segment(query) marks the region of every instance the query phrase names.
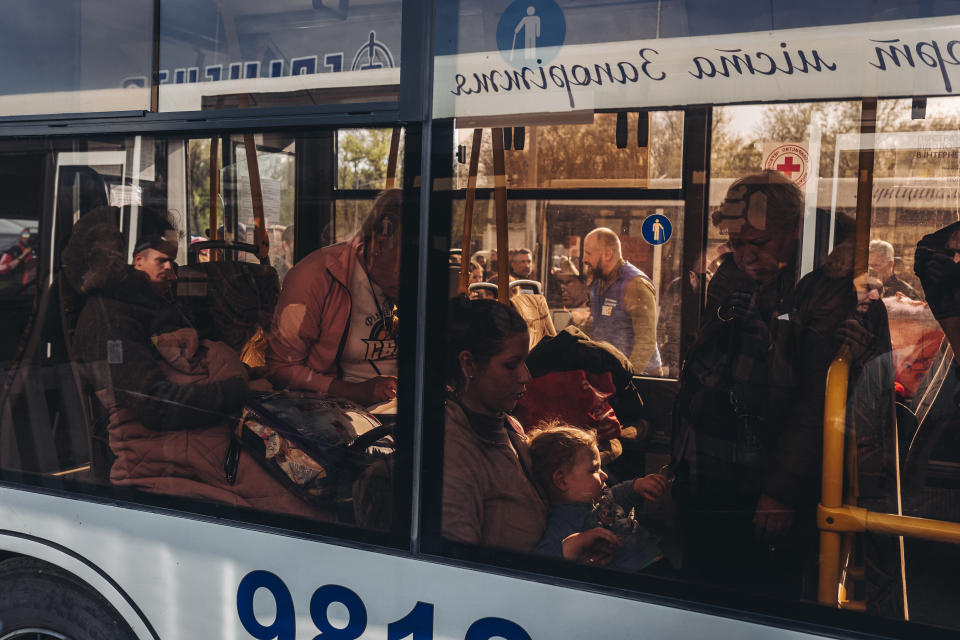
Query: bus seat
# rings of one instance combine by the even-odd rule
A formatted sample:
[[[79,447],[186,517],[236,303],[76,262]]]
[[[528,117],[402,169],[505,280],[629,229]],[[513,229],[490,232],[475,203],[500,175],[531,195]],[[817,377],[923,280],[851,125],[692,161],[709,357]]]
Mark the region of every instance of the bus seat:
[[[557,335],[545,297],[538,293],[518,293],[510,298],[510,302],[517,311],[525,320],[530,334],[530,349],[536,346],[543,338]]]
[[[93,378],[85,373],[84,366],[80,361],[74,350],[74,337],[77,321],[86,299],[84,295],[75,289],[67,278],[60,276],[56,283],[64,343],[70,363],[73,385],[79,395],[80,409],[77,414],[83,421],[87,437],[90,469],[89,474],[95,483],[109,483],[109,473],[115,457],[109,447],[107,427],[108,423],[108,415],[97,397],[91,384]]]
[[[471,283],[468,288],[470,299],[497,299],[498,292],[498,288],[496,284],[488,282],[477,282],[475,283]]]
[[[280,291],[279,276],[271,265],[228,261],[199,263],[179,268],[175,294],[187,308],[201,336],[225,342],[240,354],[245,364],[254,368],[265,365],[266,332],[269,328]]]

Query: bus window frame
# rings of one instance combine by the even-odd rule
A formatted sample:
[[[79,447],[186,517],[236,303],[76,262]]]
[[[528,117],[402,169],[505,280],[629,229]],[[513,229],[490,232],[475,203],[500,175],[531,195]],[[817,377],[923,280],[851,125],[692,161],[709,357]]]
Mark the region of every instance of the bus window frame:
[[[390,531],[378,531],[347,524],[322,522],[280,514],[214,503],[201,500],[135,491],[126,487],[83,482],[67,478],[0,469],[0,485],[18,489],[148,511],[158,511],[181,517],[208,519],[228,522],[232,525],[306,537],[334,544],[367,547],[399,553],[410,548],[410,520],[413,453],[406,447],[400,447],[395,454],[394,486],[403,488],[394,492],[394,525]],[[199,132],[188,126],[178,129],[165,127],[146,132],[124,132],[102,126],[95,134],[60,130],[57,136],[16,136],[49,147],[51,138],[80,147],[95,139],[121,139],[131,135],[145,135],[169,139],[204,138],[204,134],[230,136],[243,133],[280,129],[290,131],[296,140],[304,139],[303,134],[329,133],[335,139],[337,128],[385,127],[402,126],[406,137],[404,164],[411,171],[404,171],[402,183],[397,187],[404,192],[401,234],[401,274],[400,297],[414,309],[422,290],[415,285],[419,260],[419,220],[410,216],[420,216],[418,175],[420,125],[390,120],[384,121],[358,116],[346,118],[347,126],[337,127],[324,118],[305,132],[302,127],[258,127],[252,130],[232,128],[228,122],[219,127]],[[50,260],[44,260],[39,267],[35,310],[32,318],[28,346],[18,364],[37,367],[57,363],[64,345],[58,312],[52,310],[51,305],[56,306],[56,277],[62,271],[50,272]],[[412,382],[399,387],[397,438],[400,442],[414,442],[415,350],[409,349],[409,356],[398,358],[399,377]],[[59,246],[67,236],[62,219],[50,224],[54,215],[59,215],[52,189],[53,173],[44,178],[50,185],[40,218],[42,256],[53,256],[53,246]],[[417,324],[408,322],[399,325],[399,342],[414,345]],[[358,199],[359,195],[352,190],[334,191],[330,203],[342,198]],[[318,247],[319,234],[297,250],[307,252]],[[0,131],[0,141],[17,141]],[[361,195],[374,197],[379,192],[363,190]],[[334,148],[332,170],[336,173],[336,153]],[[53,166],[56,160],[51,156],[46,165]]]
[[[423,389],[424,425],[433,425],[430,438],[424,440],[422,448],[420,516],[421,522],[420,555],[436,562],[613,595],[618,597],[832,637],[905,637],[919,632],[930,638],[951,637],[955,631],[826,607],[811,601],[789,601],[773,597],[735,592],[713,585],[587,567],[566,561],[455,542],[442,538],[442,472],[445,383],[441,364],[425,368]],[[706,296],[700,260],[708,240],[713,105],[684,106],[684,132],[682,182],[677,199],[684,201],[684,231],[681,273],[698,273],[699,287],[684,276],[681,293],[681,362],[697,336]],[[424,318],[427,353],[445,355],[446,323],[449,269],[448,262],[453,207],[463,191],[436,187],[429,195],[432,214],[428,220],[430,241],[426,257],[427,312]],[[456,137],[453,119],[434,119],[432,138],[433,179],[436,185],[451,185],[455,177],[454,144]],[[508,198],[547,198],[540,189],[508,189]],[[641,382],[679,389],[679,380],[642,377]],[[604,190],[585,189],[576,194],[582,199],[597,199]],[[632,189],[628,199],[649,199],[666,195],[648,190],[642,198]],[[556,190],[550,195],[569,200],[573,190]],[[478,199],[485,190],[477,189]]]
[[[137,134],[175,135],[231,134],[275,129],[402,126],[406,129],[401,277],[401,297],[423,322],[400,323],[400,341],[412,345],[411,357],[400,358],[400,375],[412,383],[401,386],[399,429],[413,446],[406,449],[413,463],[398,465],[397,483],[412,486],[406,510],[398,508],[397,517],[406,518],[410,534],[386,541],[366,530],[305,521],[260,511],[255,519],[247,511],[201,501],[184,511],[184,501],[157,495],[134,502],[124,499],[123,489],[86,485],[83,492],[72,491],[76,484],[64,479],[47,485],[17,481],[15,473],[0,473],[0,486],[191,519],[209,520],[273,534],[412,558],[603,593],[631,600],[835,637],[844,635],[952,637],[955,632],[827,608],[811,603],[788,602],[726,592],[714,587],[596,570],[519,554],[510,554],[442,541],[439,524],[440,504],[439,464],[443,449],[443,367],[424,365],[425,353],[444,354],[450,216],[454,199],[450,192],[422,187],[452,176],[453,120],[432,120],[433,44],[434,2],[411,0],[402,3],[402,51],[399,101],[302,107],[157,113],[144,111],[0,117],[0,139]],[[685,228],[682,272],[697,271],[698,252],[705,247],[710,167],[712,105],[677,106],[685,111],[683,179]],[[682,279],[682,350],[696,333],[705,292]],[[38,276],[38,310],[51,290],[42,263]],[[52,251],[54,238],[41,227],[43,251]],[[703,158],[702,174],[697,176],[687,156]],[[53,211],[52,187],[45,196],[44,212]],[[460,2],[455,1],[437,9],[456,12]],[[38,311],[33,322],[46,320]],[[824,100],[791,100],[783,104]]]

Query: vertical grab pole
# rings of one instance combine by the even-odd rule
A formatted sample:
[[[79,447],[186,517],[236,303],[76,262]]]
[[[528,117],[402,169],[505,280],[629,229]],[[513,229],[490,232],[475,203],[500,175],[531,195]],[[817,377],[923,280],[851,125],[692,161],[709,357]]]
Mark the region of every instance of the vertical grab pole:
[[[395,188],[398,159],[399,146],[401,127],[394,127],[392,130],[385,185],[385,190],[391,190]]]
[[[209,191],[209,236],[211,240],[218,240],[217,223],[217,212],[219,196],[219,184],[218,151],[219,143],[218,138],[214,137],[210,139],[209,167],[210,165]],[[211,250],[209,252],[211,261],[216,261],[218,252]]]
[[[247,164],[255,226],[254,239],[258,250],[257,254],[261,261],[269,257],[269,241],[265,225],[265,220],[262,190],[255,141],[253,134],[244,134],[244,142]]]
[[[502,128],[492,128],[494,172],[495,187],[494,192],[496,212],[497,245],[498,259],[498,300],[504,304],[509,304],[509,283],[507,213],[507,203],[503,132]]]
[[[843,349],[828,369],[825,394],[821,506],[828,507],[842,507],[846,403],[849,378],[849,358]],[[838,603],[842,533],[821,530],[820,535],[820,551],[818,599],[821,604],[836,607]]]
[[[854,277],[868,272],[868,256],[871,228],[872,198],[874,171],[874,157],[877,110],[877,98],[865,98],[861,100],[860,149],[858,161],[858,174],[856,220],[856,241]]]
[[[465,295],[468,291],[469,259],[472,236],[473,218],[480,149],[482,140],[482,128],[475,128],[473,134],[473,139],[472,143],[465,203],[461,260],[461,267],[458,284],[458,292]]]

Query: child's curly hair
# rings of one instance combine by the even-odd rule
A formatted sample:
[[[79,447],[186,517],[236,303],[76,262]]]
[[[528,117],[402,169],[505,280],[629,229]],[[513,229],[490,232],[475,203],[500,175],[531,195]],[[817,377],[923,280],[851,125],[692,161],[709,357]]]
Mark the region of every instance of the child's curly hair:
[[[552,495],[556,490],[553,479],[554,473],[559,469],[569,469],[574,463],[580,451],[590,451],[597,446],[597,431],[578,428],[558,420],[540,423],[528,436],[533,474],[548,494]]]

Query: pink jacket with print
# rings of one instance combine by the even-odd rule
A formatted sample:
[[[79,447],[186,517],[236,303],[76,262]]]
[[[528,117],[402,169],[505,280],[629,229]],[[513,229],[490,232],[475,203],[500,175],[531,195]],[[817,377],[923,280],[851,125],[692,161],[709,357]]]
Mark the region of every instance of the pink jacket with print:
[[[326,395],[332,380],[340,376],[339,363],[349,326],[352,302],[349,286],[354,269],[359,263],[362,244],[358,237],[350,241],[318,249],[304,258],[287,273],[274,315],[268,340],[267,363],[268,375],[274,385],[313,391]]]

